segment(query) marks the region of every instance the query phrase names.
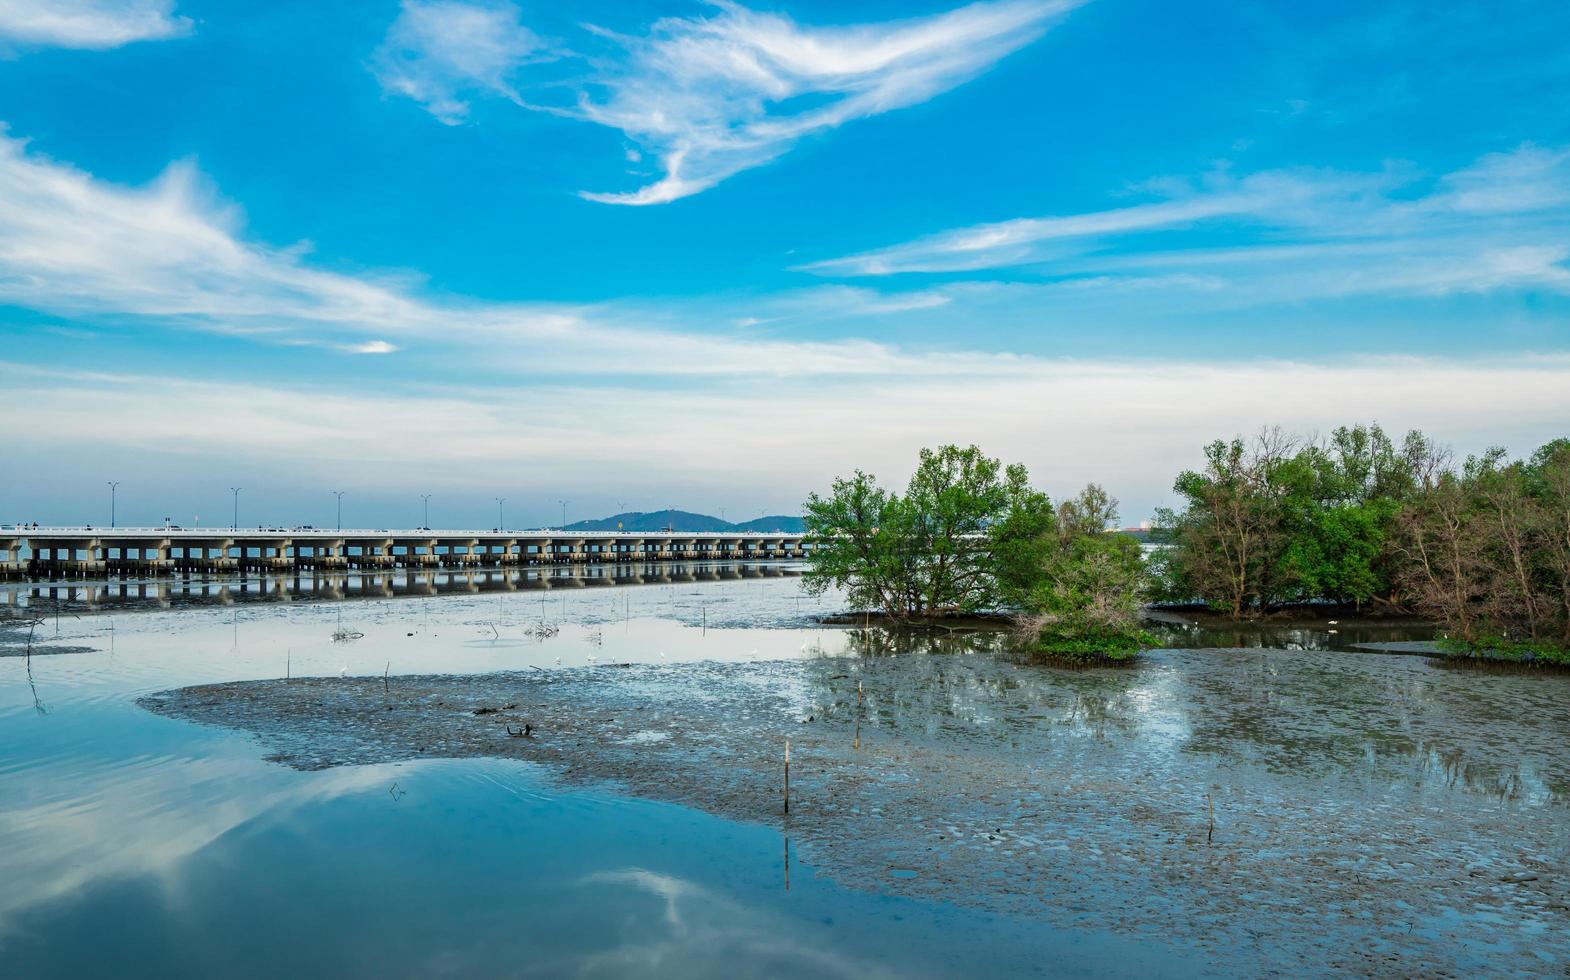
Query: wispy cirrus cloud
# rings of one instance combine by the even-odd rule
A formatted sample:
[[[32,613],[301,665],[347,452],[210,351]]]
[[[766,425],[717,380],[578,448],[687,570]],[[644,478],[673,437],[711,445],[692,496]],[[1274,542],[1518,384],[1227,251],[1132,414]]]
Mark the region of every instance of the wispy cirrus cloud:
[[[21,140],[0,137],[0,301],[92,323],[193,327],[348,354],[377,354],[373,387],[250,377],[162,376],[3,365],[10,395],[29,411],[22,453],[75,444],[84,467],[144,456],[173,483],[220,458],[239,469],[286,457],[327,477],[349,473],[393,487],[411,478],[410,456],[448,461],[456,482],[478,465],[503,480],[544,493],[537,459],[552,459],[551,481],[591,481],[613,459],[654,493],[678,498],[704,480],[731,486],[746,472],[744,491],[786,507],[825,477],[861,465],[898,473],[920,445],[985,437],[989,451],[1030,462],[1054,490],[1102,478],[1141,515],[1151,496],[1206,438],[1269,421],[1307,428],[1358,418],[1422,425],[1475,447],[1498,441],[1530,448],[1570,409],[1566,356],[1519,354],[1494,359],[1339,357],[1335,361],[1067,358],[974,349],[911,350],[854,336],[813,342],[754,330],[704,332],[694,322],[722,322],[713,307],[692,318],[666,306],[510,304],[428,296],[413,276],[377,276],[324,269],[305,246],[275,247],[247,239],[238,210],[224,204],[188,162],[144,186],[120,186],[33,153]],[[757,312],[780,321],[819,321],[836,309],[874,320],[938,313],[974,298],[948,287],[890,295],[862,287],[826,286],[761,297]],[[1553,197],[1555,183],[1518,181],[1510,195],[1469,170],[1409,206],[1448,214],[1517,212]],[[1102,280],[1168,289],[1187,275],[1113,272],[1030,288],[1096,292]],[[790,408],[757,396],[759,378],[789,378]],[[1168,449],[1134,454],[1106,450],[1134,437]],[[672,461],[672,444],[725,448]],[[418,373],[383,370],[412,352],[421,358]],[[1486,165],[1523,168],[1525,158],[1510,157]],[[1070,418],[1073,427],[1043,428],[1043,419]]]
[[[0,0],[0,44],[99,50],[117,47],[137,41],[170,39],[189,33],[192,27],[190,19],[174,15],[175,0]]]
[[[828,27],[804,26],[783,13],[753,11],[728,0],[716,0],[712,16],[662,18],[639,36],[589,28],[603,50],[588,57],[589,75],[568,87],[574,96],[561,104],[531,104],[532,108],[617,129],[634,145],[628,160],[641,165],[648,156],[657,166],[656,178],[633,191],[582,192],[588,200],[624,205],[663,204],[698,193],[738,173],[776,159],[804,136],[829,131],[846,123],[924,102],[981,74],[1005,56],[1037,39],[1054,21],[1086,0],[999,0],[975,3],[933,16],[890,22]],[[533,35],[517,26],[515,8],[407,1],[376,63],[384,86],[426,103],[442,121],[456,122],[468,107],[455,94],[465,89],[489,89],[522,104],[505,78],[538,47]]]
[[[651,311],[617,306],[487,302],[423,296],[417,276],[334,271],[313,266],[308,242],[280,248],[246,239],[239,210],[223,202],[190,160],[176,163],[145,187],[120,186],[30,152],[25,142],[0,133],[0,301],[62,316],[127,318],[356,354],[393,354],[419,344],[448,350],[484,347],[487,366],[522,373],[573,371],[601,374],[691,375],[947,373],[965,358],[905,353],[886,345],[858,339],[805,342],[699,332]],[[881,299],[871,290],[840,290],[869,314],[944,302],[932,297]],[[971,360],[1006,362],[1006,357],[974,353]]]
[[[421,309],[391,279],[380,281],[313,269],[302,260],[308,248],[278,249],[244,241],[238,210],[221,202],[190,161],[175,163],[147,187],[127,187],[103,182],[82,171],[29,152],[26,143],[0,132],[0,301],[64,315],[99,314],[187,319],[231,332],[289,336],[312,324],[328,332],[379,321],[396,329],[417,319]]]
[[[1168,285],[1232,290],[1264,300],[1276,288],[1284,298],[1379,293],[1428,294],[1513,288],[1542,288],[1570,292],[1570,149],[1527,145],[1487,156],[1434,180],[1398,166],[1373,174],[1297,170],[1267,171],[1241,176],[1222,170],[1192,181],[1156,181],[1138,190],[1156,200],[1106,211],[1005,221],[952,230],[877,250],[807,264],[798,268],[824,276],[862,277],[917,273],[967,273],[1018,266],[1069,286],[1142,284],[1159,275]],[[1228,245],[1213,246],[1218,232],[1231,237]]]
[[[447,125],[456,125],[466,120],[471,106],[465,97],[472,92],[488,92],[522,103],[508,78],[518,67],[551,57],[543,40],[520,22],[519,9],[510,2],[473,3],[454,0],[404,0],[399,14],[372,60],[372,69],[386,90],[421,102],[433,116]]]
[[[980,74],[1008,54],[1036,39],[1058,18],[1083,0],[1009,0],[974,4],[934,16],[900,22],[819,28],[800,25],[784,14],[754,12],[731,2],[717,3],[718,14],[705,18],[667,18],[656,22],[645,37],[616,37],[626,59],[595,82],[574,110],[581,118],[620,130],[642,150],[657,157],[663,176],[631,192],[585,193],[586,198],[607,203],[638,205],[666,203],[704,190],[737,173],[777,158],[801,137],[835,128],[848,122],[924,102]]]

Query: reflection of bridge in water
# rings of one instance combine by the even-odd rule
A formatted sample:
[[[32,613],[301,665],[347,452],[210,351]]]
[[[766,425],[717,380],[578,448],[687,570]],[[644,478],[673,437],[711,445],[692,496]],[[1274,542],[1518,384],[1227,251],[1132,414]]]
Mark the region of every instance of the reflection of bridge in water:
[[[99,582],[45,581],[0,585],[0,609],[32,609],[84,612],[232,605],[246,603],[284,603],[585,589],[594,587],[652,585],[795,577],[801,571],[791,564],[663,561],[649,563],[427,571],[297,572],[288,575],[228,576],[111,580]]]

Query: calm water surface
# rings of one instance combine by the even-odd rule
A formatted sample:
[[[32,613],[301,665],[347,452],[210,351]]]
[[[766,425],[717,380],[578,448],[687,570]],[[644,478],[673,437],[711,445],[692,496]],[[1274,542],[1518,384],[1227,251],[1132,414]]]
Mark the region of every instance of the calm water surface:
[[[133,703],[144,694],[187,684],[284,676],[557,669],[609,660],[657,663],[816,657],[842,649],[848,634],[812,625],[820,606],[779,573],[700,568],[652,574],[641,584],[606,583],[601,576],[519,584],[494,575],[425,581],[176,586],[14,587],[4,596],[9,606],[47,611],[38,642],[90,651],[0,661],[0,976],[280,974],[770,976],[1065,975],[1193,975],[1218,969],[1216,956],[1106,934],[841,887],[791,857],[779,830],[602,792],[563,791],[529,764],[496,760],[437,760],[298,772],[266,762],[249,736],[155,716]],[[541,622],[560,628],[544,640],[531,635]]]

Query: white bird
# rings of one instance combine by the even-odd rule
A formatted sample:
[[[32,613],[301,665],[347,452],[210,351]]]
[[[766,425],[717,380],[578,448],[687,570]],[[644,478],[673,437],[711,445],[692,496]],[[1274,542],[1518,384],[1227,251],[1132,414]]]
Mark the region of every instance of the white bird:
[[[666,658],[666,654],[664,650],[659,650],[659,655],[662,659]]]
[[[1334,620],[1330,620],[1332,621],[1328,621],[1329,625],[1333,626],[1338,625],[1338,621]]]
[[[555,665],[560,666],[561,662],[561,658],[559,656],[555,658]]]
[[[345,666],[340,668],[339,677],[344,678],[347,673],[347,667]]]

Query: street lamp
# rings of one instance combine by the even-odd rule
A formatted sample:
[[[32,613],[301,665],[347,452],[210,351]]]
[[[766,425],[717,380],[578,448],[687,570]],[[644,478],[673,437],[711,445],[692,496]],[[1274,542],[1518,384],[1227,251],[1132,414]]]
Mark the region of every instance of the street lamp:
[[[500,531],[504,530],[505,524],[503,513],[503,507],[506,498],[499,497],[495,498],[498,505],[498,523],[497,530]]]
[[[567,524],[566,516],[567,512],[567,505],[570,501],[562,499],[559,502],[562,508],[562,516],[561,529],[565,531]]]
[[[232,530],[237,530],[238,522],[237,518],[238,514],[238,493],[244,488],[236,487],[231,487],[233,498],[233,507],[234,505],[233,515]]]
[[[422,529],[429,530],[429,520],[428,503],[432,494],[427,493],[420,496],[424,504]]]
[[[337,509],[336,530],[341,532],[341,502],[345,491],[331,491],[337,499]]]
[[[120,481],[106,481],[111,490],[111,529],[116,528],[115,500],[116,498],[116,491]]]

